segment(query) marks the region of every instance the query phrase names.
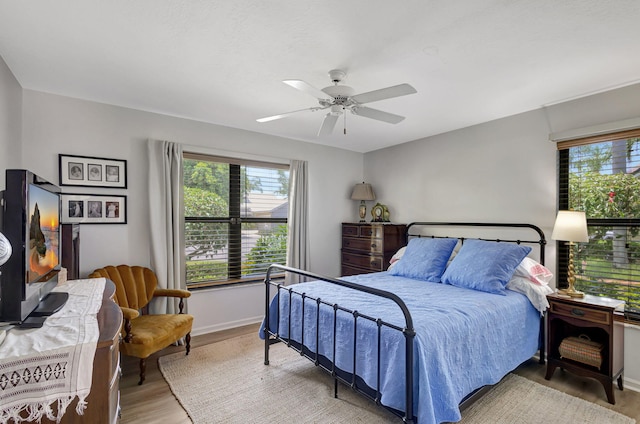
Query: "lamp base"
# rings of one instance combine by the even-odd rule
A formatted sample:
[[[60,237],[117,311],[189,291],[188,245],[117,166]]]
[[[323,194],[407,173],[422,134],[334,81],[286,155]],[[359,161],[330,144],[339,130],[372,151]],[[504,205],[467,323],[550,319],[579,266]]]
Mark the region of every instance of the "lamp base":
[[[566,288],[568,289],[559,289],[556,291],[560,294],[569,296],[573,298],[583,298],[585,294],[585,293],[576,290],[571,288]]]
[[[365,218],[366,216],[366,205],[364,200],[362,200],[359,206],[359,215],[360,219],[359,222],[362,223],[366,222]]]

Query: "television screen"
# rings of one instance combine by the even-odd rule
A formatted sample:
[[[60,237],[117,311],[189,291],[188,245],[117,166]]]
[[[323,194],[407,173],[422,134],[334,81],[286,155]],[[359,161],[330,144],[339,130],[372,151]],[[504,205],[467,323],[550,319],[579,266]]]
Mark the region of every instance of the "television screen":
[[[52,271],[59,263],[59,199],[58,195],[30,183],[28,189],[28,244],[28,282],[33,283],[38,281]]]

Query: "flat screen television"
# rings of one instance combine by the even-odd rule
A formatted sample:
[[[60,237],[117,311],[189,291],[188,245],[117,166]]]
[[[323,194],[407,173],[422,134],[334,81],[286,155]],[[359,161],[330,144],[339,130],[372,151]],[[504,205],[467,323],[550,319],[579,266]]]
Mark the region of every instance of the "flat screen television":
[[[36,326],[42,325],[45,317],[54,313],[62,307],[68,298],[67,293],[51,292],[58,282],[57,276],[60,269],[60,207],[59,188],[42,178],[27,170],[8,169],[6,173],[6,188],[2,194],[2,232],[11,244],[13,252],[8,261],[0,267],[0,321]]]

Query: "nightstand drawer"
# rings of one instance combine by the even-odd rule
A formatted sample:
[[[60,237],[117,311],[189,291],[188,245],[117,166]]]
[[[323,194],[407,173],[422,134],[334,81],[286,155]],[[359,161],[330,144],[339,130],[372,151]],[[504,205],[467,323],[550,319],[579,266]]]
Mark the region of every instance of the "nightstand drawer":
[[[383,253],[383,239],[368,239],[362,238],[358,239],[345,237],[342,241],[342,247],[346,249],[357,250],[363,253],[367,252],[376,253]]]
[[[576,318],[582,320],[600,324],[609,325],[611,322],[611,313],[604,311],[572,305],[570,305],[558,302],[551,302],[550,307],[551,313]]]
[[[358,255],[346,253],[342,252],[342,262],[343,266],[356,267],[360,267],[375,271],[383,271],[383,258],[381,257],[362,255]]]

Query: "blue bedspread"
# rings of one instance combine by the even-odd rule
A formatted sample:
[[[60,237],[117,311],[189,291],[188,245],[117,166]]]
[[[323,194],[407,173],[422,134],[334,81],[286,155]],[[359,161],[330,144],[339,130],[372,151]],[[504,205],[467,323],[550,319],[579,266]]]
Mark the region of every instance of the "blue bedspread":
[[[348,281],[393,292],[405,302],[412,315],[416,332],[414,347],[414,413],[420,424],[426,424],[459,421],[461,417],[458,406],[463,398],[479,387],[499,382],[502,377],[535,354],[538,347],[540,315],[524,295],[510,291],[504,296],[446,285],[393,276],[382,272],[342,278]],[[321,281],[288,286],[298,292],[333,303],[369,316],[378,317],[389,323],[404,327],[404,317],[397,305],[391,301]],[[405,407],[405,349],[404,336],[397,331],[383,328],[381,343],[381,404],[404,411]],[[305,302],[304,345],[315,352],[316,348],[316,326],[319,330],[318,352],[333,361],[333,308],[321,305],[320,324],[316,325],[315,317],[316,303],[308,298]],[[356,373],[372,388],[377,387],[377,328],[375,324],[358,318]],[[338,311],[335,363],[342,370],[353,372],[353,315]],[[299,324],[301,313],[301,296],[292,295],[291,339],[302,343],[302,328]],[[289,338],[287,314],[289,310],[289,295],[281,290],[279,336]],[[274,297],[270,312],[270,330],[275,332],[277,316]]]

